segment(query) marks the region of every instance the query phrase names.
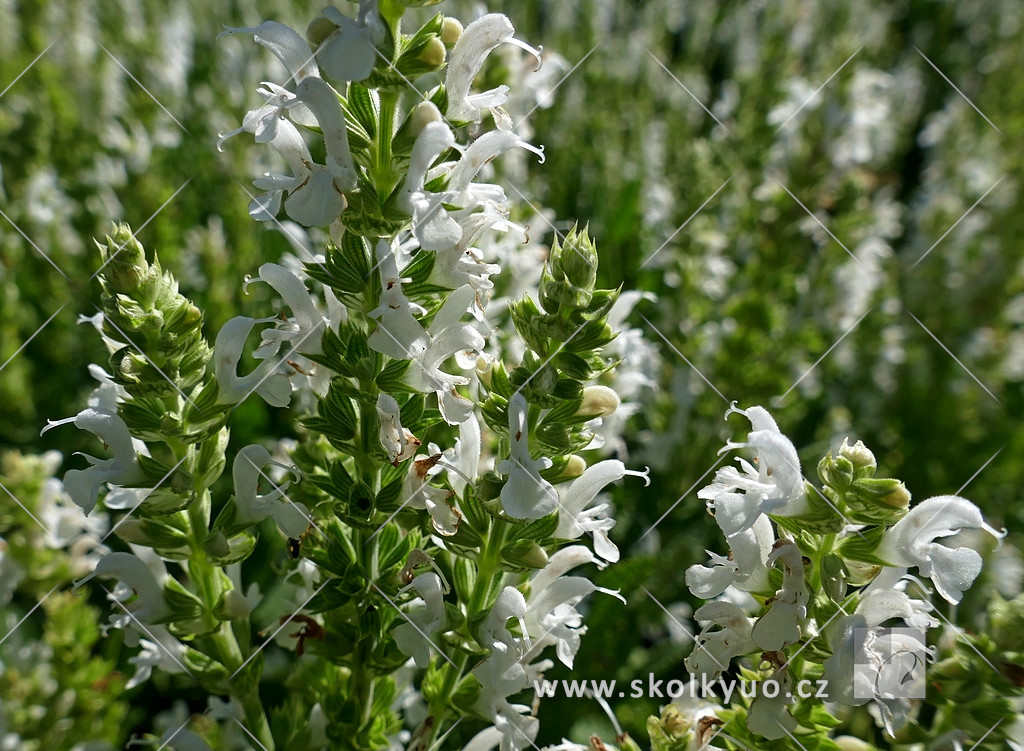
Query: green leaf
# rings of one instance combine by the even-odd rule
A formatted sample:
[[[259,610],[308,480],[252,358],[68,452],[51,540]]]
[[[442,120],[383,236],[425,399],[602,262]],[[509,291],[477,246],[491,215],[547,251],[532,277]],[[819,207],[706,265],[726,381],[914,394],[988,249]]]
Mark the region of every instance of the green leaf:
[[[367,88],[359,83],[353,82],[348,86],[347,110],[359,124],[368,137],[372,140],[376,133],[376,125],[378,117],[378,108],[375,94],[371,94]]]

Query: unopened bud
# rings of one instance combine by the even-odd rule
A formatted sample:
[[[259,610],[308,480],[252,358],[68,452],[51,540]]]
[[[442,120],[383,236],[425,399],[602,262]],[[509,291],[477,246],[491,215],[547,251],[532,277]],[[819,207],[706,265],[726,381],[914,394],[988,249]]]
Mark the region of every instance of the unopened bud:
[[[123,223],[115,226],[112,235],[106,236],[106,246],[98,243],[104,263],[103,278],[113,292],[128,294],[134,293],[147,278],[149,270],[143,247],[135,238],[129,226]]]
[[[463,33],[463,25],[457,19],[450,17],[445,17],[442,22],[442,26],[440,34],[440,39],[447,47],[451,47],[456,43]]]
[[[597,278],[598,257],[595,245],[588,233],[588,226],[579,232],[575,225],[565,238],[557,256],[566,279],[573,285],[582,289],[592,290]]]
[[[583,400],[577,412],[578,417],[596,418],[611,415],[617,410],[621,402],[617,392],[606,386],[596,385],[583,388]]]
[[[842,751],[873,751],[874,747],[867,743],[859,739],[852,736],[840,736],[834,739],[836,744]]]
[[[574,454],[569,457],[565,468],[560,477],[561,480],[569,480],[577,478],[583,474],[587,467],[586,461],[578,455]]]
[[[839,451],[839,456],[843,457],[849,460],[853,466],[855,477],[859,478],[873,476],[877,466],[876,458],[863,442],[859,440],[852,446],[848,444],[848,440],[845,437]]]
[[[440,68],[444,63],[446,58],[447,52],[444,42],[439,38],[435,36],[430,39],[419,53],[418,58],[422,63],[431,68]]]
[[[441,113],[433,102],[427,101],[423,101],[415,106],[409,116],[408,123],[408,132],[410,137],[414,138],[418,136],[429,123],[441,121],[443,119]]]

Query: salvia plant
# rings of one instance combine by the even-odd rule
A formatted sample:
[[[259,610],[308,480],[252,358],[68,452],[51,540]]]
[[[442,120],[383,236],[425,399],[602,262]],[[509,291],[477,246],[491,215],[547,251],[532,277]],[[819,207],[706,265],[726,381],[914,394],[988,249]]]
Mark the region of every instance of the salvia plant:
[[[540,66],[541,52],[516,39],[508,17],[489,13],[466,25],[439,12],[417,28],[402,27],[408,8],[438,4],[429,0],[365,0],[317,14],[303,34],[274,21],[224,32],[262,45],[288,69],[288,80],[260,84],[262,100],[218,146],[244,135],[276,152],[283,170],[255,178],[249,215],[289,235],[299,256],[261,265],[243,285],[268,285],[280,302],[262,318],[235,316],[207,339],[201,311],[123,224],[100,243],[101,312],[89,319],[110,352],[85,409],[46,428],[71,425],[95,435],[105,452],[65,474],[62,487],[21,491],[62,518],[68,536],[50,548],[88,547],[88,570],[64,573],[109,598],[113,610],[101,631],[131,649],[136,673],[112,691],[158,681],[162,691],[193,698],[196,683],[209,696],[208,713],[131,742],[176,749],[522,749],[535,746],[540,731],[538,682],[559,663],[571,669],[586,631],[584,597],[624,598],[586,574],[619,562],[613,509],[598,496],[611,483],[647,484],[647,471],[600,455],[602,423],[620,409],[617,336],[634,297],[598,287],[598,251],[586,227],[553,240],[536,285],[501,299],[516,253],[492,254],[496,235],[527,246],[528,229],[497,182],[491,161],[522,151],[543,162],[543,150],[515,133],[507,84],[480,91],[480,73],[495,48],[511,46]],[[650,748],[874,748],[836,728],[875,738],[851,708],[866,704],[886,736],[914,743],[941,737],[958,744],[965,723],[1008,710],[1014,672],[1002,694],[965,688],[976,658],[1015,666],[1023,605],[1015,600],[992,607],[993,638],[929,638],[929,630],[949,626],[928,595],[956,604],[980,573],[982,557],[972,546],[946,547],[935,540],[968,529],[999,538],[970,501],[943,495],[914,504],[901,481],[875,476],[878,462],[862,443],[845,443],[818,464],[819,487],[804,480],[797,451],[765,409],[736,410],[752,424],[746,440],[725,446],[757,454],[723,470],[701,491],[729,549],[679,573],[679,585],[706,602],[693,615],[702,626],[686,664],[690,688],[733,678],[761,689],[678,698],[647,722]],[[231,441],[232,414],[248,398],[289,411],[288,437],[236,447]],[[943,693],[922,698],[904,691],[908,656],[932,662]],[[95,621],[64,598],[47,609],[51,618],[81,619],[82,643],[52,648],[88,651],[97,640]],[[563,743],[550,748],[640,748],[621,730],[613,739]],[[15,583],[35,561],[19,561],[1,547],[0,564]],[[96,683],[76,677],[83,706],[98,703]],[[4,518],[3,535],[13,539],[28,525]],[[117,724],[116,710],[91,718],[93,726]],[[81,719],[81,741],[101,733]]]

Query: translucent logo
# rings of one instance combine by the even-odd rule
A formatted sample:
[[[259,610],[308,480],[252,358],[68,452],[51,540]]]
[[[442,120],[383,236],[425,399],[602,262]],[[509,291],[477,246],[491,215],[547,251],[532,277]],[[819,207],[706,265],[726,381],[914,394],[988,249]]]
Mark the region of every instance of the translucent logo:
[[[906,628],[876,628],[854,628],[854,697],[860,699],[925,699],[925,676],[928,653],[924,629]]]

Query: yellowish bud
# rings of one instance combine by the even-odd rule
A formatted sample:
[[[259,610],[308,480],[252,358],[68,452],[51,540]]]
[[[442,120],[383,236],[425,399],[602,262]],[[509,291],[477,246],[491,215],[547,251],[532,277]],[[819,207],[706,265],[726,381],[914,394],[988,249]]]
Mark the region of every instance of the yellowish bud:
[[[583,391],[583,399],[577,414],[584,417],[593,418],[608,416],[614,413],[620,405],[620,399],[616,392],[609,387],[597,385],[586,387]]]
[[[451,47],[456,43],[463,33],[463,26],[457,19],[449,17],[444,17],[440,34],[440,39],[446,47]]]
[[[907,508],[911,499],[911,494],[902,482],[893,491],[881,499],[886,505],[895,508]]]

